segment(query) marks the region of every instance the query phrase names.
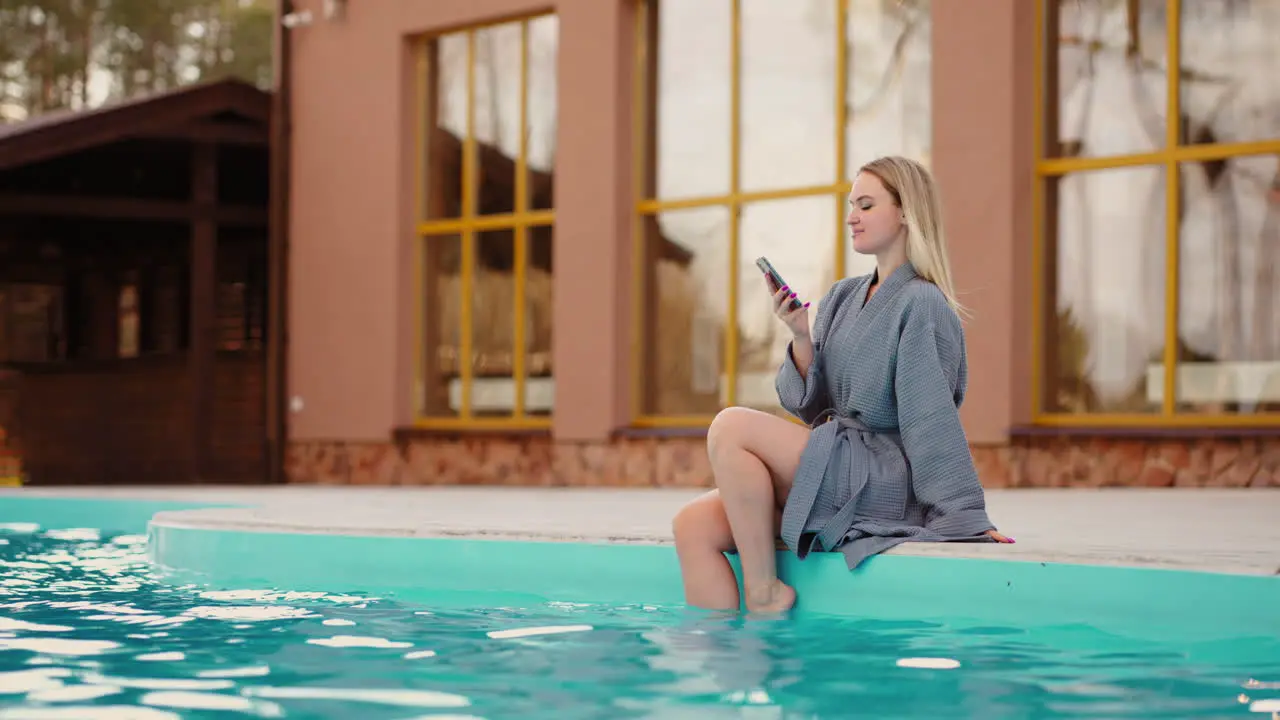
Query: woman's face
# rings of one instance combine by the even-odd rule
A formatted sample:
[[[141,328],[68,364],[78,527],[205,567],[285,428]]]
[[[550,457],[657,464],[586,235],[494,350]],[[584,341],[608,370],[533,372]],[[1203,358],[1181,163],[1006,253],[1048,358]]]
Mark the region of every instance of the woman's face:
[[[902,212],[894,203],[891,196],[877,176],[863,171],[856,177],[849,196],[850,208],[846,221],[851,230],[853,249],[860,254],[874,255],[889,247],[899,236],[903,227]]]

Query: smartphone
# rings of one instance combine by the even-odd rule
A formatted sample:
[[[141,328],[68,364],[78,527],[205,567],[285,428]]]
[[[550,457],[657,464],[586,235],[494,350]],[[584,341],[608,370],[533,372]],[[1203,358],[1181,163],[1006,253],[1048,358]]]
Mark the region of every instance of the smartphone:
[[[756,259],[756,264],[765,276],[771,294],[775,293],[782,287],[786,286],[787,284],[768,259],[762,256]],[[793,311],[800,308],[801,304],[798,298],[792,298],[789,309]]]

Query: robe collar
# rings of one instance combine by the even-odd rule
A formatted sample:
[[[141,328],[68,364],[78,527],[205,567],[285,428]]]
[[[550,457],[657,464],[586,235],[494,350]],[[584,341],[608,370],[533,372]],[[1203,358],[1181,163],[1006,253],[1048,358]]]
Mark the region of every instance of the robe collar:
[[[860,290],[857,298],[857,307],[863,312],[875,309],[884,305],[893,294],[919,275],[910,261],[906,261],[881,282],[879,287],[868,303],[867,296],[871,287],[878,280],[878,268],[873,272],[871,280]]]
[[[855,347],[861,343],[873,320],[882,308],[890,306],[893,302],[893,297],[910,282],[919,276],[911,262],[905,262],[892,273],[882,282],[880,287],[868,302],[867,297],[871,284],[870,280],[859,288],[849,300],[844,301],[836,311],[831,323],[832,328],[839,327],[848,322],[852,324],[843,333],[844,341]],[[873,273],[872,278],[876,277],[878,270]]]

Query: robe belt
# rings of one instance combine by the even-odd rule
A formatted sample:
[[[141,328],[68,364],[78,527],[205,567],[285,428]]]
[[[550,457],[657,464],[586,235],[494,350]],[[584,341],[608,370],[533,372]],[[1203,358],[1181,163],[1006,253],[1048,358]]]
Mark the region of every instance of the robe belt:
[[[880,457],[883,452],[902,453],[901,435],[893,431],[875,431],[855,417],[842,415],[829,408],[817,417],[812,425],[815,434],[830,435],[830,452],[824,470],[823,479],[839,483],[842,479],[835,476],[836,464],[843,458],[849,463],[851,493],[849,498],[829,520],[805,548],[799,547],[800,535],[811,513],[822,482],[816,483],[799,499],[808,509],[799,520],[799,527],[795,527],[795,522],[785,523],[780,532],[782,539],[802,557],[812,550],[812,542],[819,542],[824,550],[831,551],[843,539],[856,516],[859,499],[873,472],[883,473],[885,469]],[[859,442],[868,451],[862,455],[864,462],[856,462],[853,443]]]

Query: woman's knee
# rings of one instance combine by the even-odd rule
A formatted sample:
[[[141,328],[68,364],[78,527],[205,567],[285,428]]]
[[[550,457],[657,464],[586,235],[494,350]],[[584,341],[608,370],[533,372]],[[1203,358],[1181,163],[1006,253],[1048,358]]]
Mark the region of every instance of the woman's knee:
[[[721,502],[716,491],[711,491],[689,502],[677,512],[672,521],[672,530],[677,546],[702,545],[712,545],[720,550],[729,549],[732,544],[732,534]]]
[[[758,410],[742,407],[731,407],[720,411],[712,421],[707,434],[708,454],[713,463],[730,451],[741,450],[753,455],[766,465],[776,482],[789,484],[798,466],[801,455],[809,437],[808,428]]]
[[[742,447],[744,435],[747,427],[752,421],[752,410],[742,407],[728,407],[720,411],[715,417],[708,428],[707,435],[708,454],[714,457],[717,450]]]

